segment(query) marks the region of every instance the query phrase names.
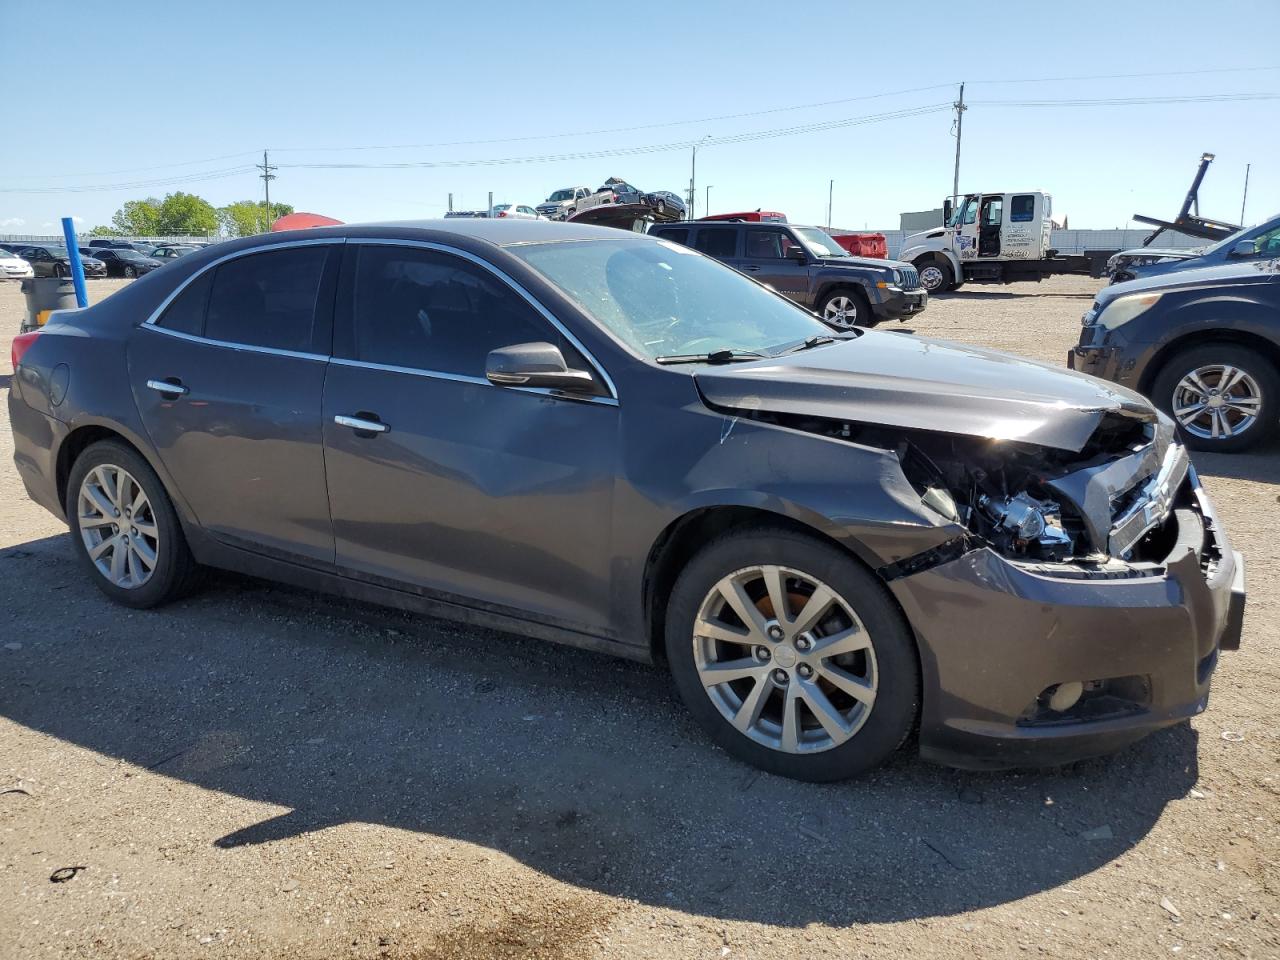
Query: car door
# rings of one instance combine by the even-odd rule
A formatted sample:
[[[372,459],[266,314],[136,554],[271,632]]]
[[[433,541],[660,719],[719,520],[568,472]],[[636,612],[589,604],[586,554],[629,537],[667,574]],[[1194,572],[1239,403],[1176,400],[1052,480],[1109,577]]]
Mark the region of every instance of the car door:
[[[321,423],[321,398],[331,341],[333,294],[342,246],[304,241],[236,256],[198,274],[154,318],[136,329],[128,345],[129,370],[136,404],[154,448],[202,527],[216,537],[237,546],[323,564],[333,563],[334,547],[325,480]]]
[[[764,283],[801,305],[812,306],[807,253],[802,260],[795,257],[795,252],[805,253],[804,246],[785,228],[749,226],[743,230],[743,247],[741,256],[731,261],[731,265]]]
[[[610,537],[617,440],[617,405],[612,397],[578,398],[542,390],[490,384],[484,374],[487,352],[498,347],[548,340],[560,346],[570,367],[596,370],[562,329],[523,292],[476,257],[431,246],[352,242],[346,255],[335,338],[335,356],[325,385],[323,414],[329,493],[339,566],[360,575],[406,584],[465,603],[600,632],[609,630]]]
[[[739,259],[740,244],[739,239],[741,232],[736,226],[704,226],[696,229],[693,236],[693,247],[703,253],[723,262],[731,264]]]

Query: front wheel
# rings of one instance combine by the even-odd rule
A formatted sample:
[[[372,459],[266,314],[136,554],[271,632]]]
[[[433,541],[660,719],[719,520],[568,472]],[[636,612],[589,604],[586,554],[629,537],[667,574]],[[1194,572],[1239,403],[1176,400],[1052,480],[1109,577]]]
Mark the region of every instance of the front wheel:
[[[915,262],[921,285],[931,295],[952,290],[957,286],[954,270],[946,260],[934,257],[920,259]]]
[[[136,269],[131,266],[126,266],[123,271],[124,278],[134,278],[136,275]]]
[[[677,689],[690,712],[716,743],[738,758],[775,774],[816,782],[845,779],[877,767],[905,741],[913,727],[918,710],[919,665],[909,628],[880,582],[839,548],[798,532],[765,527],[727,534],[697,553],[680,576],[670,598],[666,622],[666,653]]]
[[[839,288],[826,295],[819,306],[819,314],[827,323],[839,328],[849,329],[859,325],[866,327],[874,326],[877,322],[872,313],[867,299],[861,291],[847,288]]]
[[[1252,447],[1274,436],[1280,424],[1280,375],[1274,365],[1256,351],[1238,345],[1210,343],[1180,352],[1165,363],[1153,382],[1151,393],[1154,403],[1177,421],[1187,446],[1195,450],[1234,452]]]
[[[65,507],[75,551],[97,586],[111,599],[135,608],[153,607],[182,595],[194,584],[199,570],[191,555],[174,508],[156,473],[137,452],[117,441],[101,441],[88,446],[75,461],[68,480]]]

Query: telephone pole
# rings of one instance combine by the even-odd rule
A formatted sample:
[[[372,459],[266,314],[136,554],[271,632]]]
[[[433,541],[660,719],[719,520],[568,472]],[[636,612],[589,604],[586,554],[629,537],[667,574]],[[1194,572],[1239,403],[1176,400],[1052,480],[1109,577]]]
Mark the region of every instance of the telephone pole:
[[[832,205],[834,181],[832,178],[829,182],[829,197],[828,204],[827,227],[830,230],[832,223]]]
[[[1247,201],[1247,194],[1251,163],[1246,165],[1246,173],[1244,183],[1240,221],[1241,226],[1246,226],[1245,212]]]
[[[967,109],[964,103],[964,83],[962,82],[959,88],[959,99],[952,104],[956,112],[956,146],[952,201],[953,207],[958,199],[958,192],[963,114]]]
[[[265,204],[265,216],[266,226],[262,232],[269,232],[272,220],[271,212],[269,188],[270,181],[276,178],[273,171],[278,168],[269,164],[268,151],[264,148],[262,165],[254,165],[263,172],[259,175],[264,182]]]

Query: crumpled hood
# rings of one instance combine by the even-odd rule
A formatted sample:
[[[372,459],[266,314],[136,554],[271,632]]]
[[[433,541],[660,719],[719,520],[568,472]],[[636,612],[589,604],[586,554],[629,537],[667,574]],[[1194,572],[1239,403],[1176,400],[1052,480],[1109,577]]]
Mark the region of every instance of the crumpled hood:
[[[1204,248],[1183,249],[1163,248],[1135,248],[1116,254],[1118,260],[1153,258],[1165,258],[1179,260],[1193,259],[1202,255]]]
[[[719,408],[792,414],[1024,442],[1072,451],[1082,450],[1104,415],[1115,414],[1154,422],[1157,413],[1145,399],[1133,392],[1098,379],[999,352],[901,334],[869,331],[855,339],[773,359],[699,368],[694,378],[704,400]]]

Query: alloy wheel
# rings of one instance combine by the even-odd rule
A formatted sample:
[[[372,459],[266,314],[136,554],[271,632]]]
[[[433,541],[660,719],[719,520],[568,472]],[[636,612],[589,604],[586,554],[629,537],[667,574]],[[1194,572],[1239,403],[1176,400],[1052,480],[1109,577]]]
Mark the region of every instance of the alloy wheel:
[[[931,293],[935,292],[941,288],[944,282],[944,276],[941,268],[936,265],[929,265],[922,268],[919,272],[919,279],[921,284],[927,291]]]
[[[103,464],[92,469],[82,481],[77,499],[77,526],[90,560],[102,576],[115,586],[126,589],[135,589],[147,583],[154,573],[160,548],[158,524],[150,501],[137,480],[124,469],[110,464]]]
[[[1172,412],[1184,430],[1201,439],[1219,440],[1236,436],[1251,428],[1257,420],[1263,404],[1262,391],[1256,379],[1243,369],[1229,364],[1210,364],[1191,370],[1179,380],[1173,391]]]
[[[703,689],[722,716],[742,734],[769,748],[788,754],[816,753],[840,746],[860,731],[874,706],[879,679],[873,641],[851,605],[828,585],[803,571],[772,565],[756,565],[733,572],[716,583],[704,598],[693,626],[694,661]]]
[[[858,312],[858,303],[852,296],[838,295],[831,298],[824,307],[823,314],[825,321],[843,327],[851,327],[857,324]]]

